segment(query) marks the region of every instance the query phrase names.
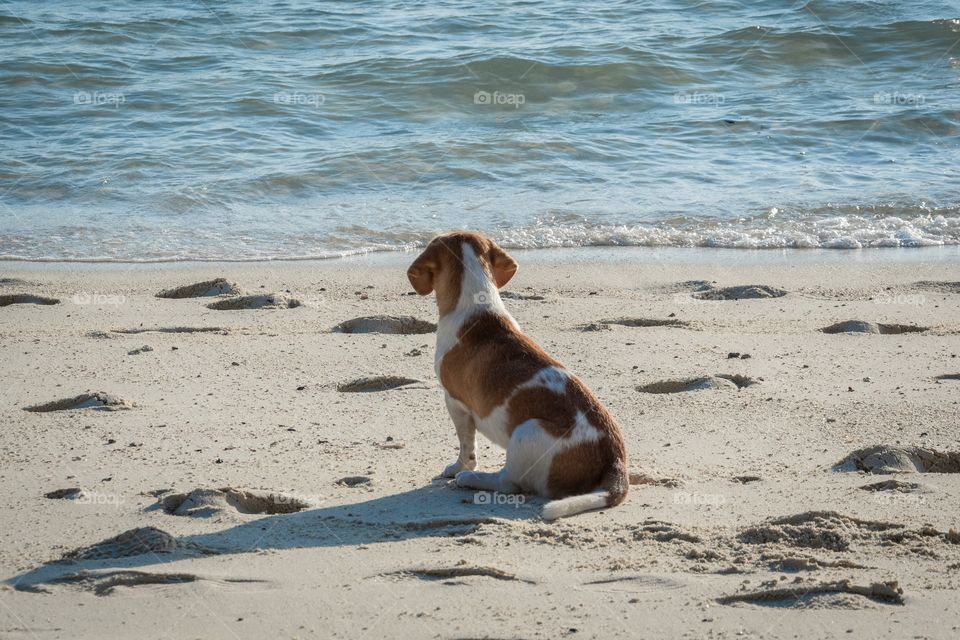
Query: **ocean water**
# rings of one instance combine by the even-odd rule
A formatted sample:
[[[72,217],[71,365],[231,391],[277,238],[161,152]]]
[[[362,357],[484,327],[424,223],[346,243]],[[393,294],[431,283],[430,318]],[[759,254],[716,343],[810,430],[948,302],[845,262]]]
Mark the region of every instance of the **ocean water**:
[[[330,2],[233,2],[178,0],[163,3],[5,0],[0,10],[0,259],[137,261],[319,258],[414,247],[439,231],[460,227],[485,230],[509,247],[643,246],[748,248],[785,247],[852,249],[960,244],[960,8],[955,2],[818,0],[694,1]]]

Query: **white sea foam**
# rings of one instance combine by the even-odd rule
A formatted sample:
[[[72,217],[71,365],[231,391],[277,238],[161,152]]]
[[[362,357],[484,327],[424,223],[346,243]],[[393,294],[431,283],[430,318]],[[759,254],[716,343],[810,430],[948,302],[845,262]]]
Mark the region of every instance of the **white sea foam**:
[[[871,216],[851,214],[799,219],[782,214],[772,219],[766,217],[728,222],[699,219],[675,219],[668,223],[596,224],[582,220],[481,228],[508,249],[535,249],[597,247],[692,247],[731,249],[828,249],[847,250],[897,247],[914,248],[960,244],[960,217],[955,215]],[[125,237],[123,242],[111,242],[101,234],[97,252],[92,252],[90,243],[63,237],[21,237],[11,244],[0,233],[0,260],[103,262],[253,261],[331,259],[388,251],[408,251],[424,245],[434,233],[458,227],[447,224],[428,230],[400,230],[392,232],[353,226],[348,238],[341,234],[295,234],[275,233],[261,238],[254,233],[177,232],[173,229],[159,238],[150,234]]]
[[[941,215],[906,218],[890,217],[876,218],[854,215],[845,215],[816,220],[793,220],[781,218],[775,224],[764,220],[719,223],[715,221],[688,221],[682,224],[661,225],[642,224],[613,226],[581,224],[551,227],[535,226],[500,230],[495,234],[505,246],[517,248],[537,248],[595,246],[634,246],[701,247],[743,249],[806,248],[852,249],[890,247],[918,247],[960,244],[960,217],[947,218]]]

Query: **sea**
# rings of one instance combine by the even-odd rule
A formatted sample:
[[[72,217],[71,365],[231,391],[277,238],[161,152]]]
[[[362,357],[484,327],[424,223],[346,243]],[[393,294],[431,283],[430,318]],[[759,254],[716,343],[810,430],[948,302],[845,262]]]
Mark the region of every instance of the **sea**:
[[[0,5],[0,260],[119,262],[318,259],[414,249],[442,230],[471,229],[486,232],[508,248],[649,247],[735,251],[785,248],[870,251],[960,245],[960,4],[930,0],[570,1],[216,1],[1,0]]]

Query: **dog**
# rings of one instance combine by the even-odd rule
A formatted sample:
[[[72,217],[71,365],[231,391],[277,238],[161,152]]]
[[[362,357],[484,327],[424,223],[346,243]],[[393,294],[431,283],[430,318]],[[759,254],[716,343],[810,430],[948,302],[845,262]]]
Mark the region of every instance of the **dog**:
[[[518,270],[518,263],[493,241],[476,232],[452,232],[435,237],[408,269],[407,276],[417,294],[424,296],[435,293],[439,315],[435,369],[445,391],[445,403],[456,429],[460,445],[458,459],[443,470],[442,477],[454,478],[458,487],[505,493],[533,493],[552,499],[543,508],[541,517],[549,521],[583,512],[619,505],[626,497],[629,487],[625,444],[617,422],[589,389],[526,335],[505,307],[498,290],[508,283]],[[506,450],[506,465],[498,472],[477,472],[476,431]]]

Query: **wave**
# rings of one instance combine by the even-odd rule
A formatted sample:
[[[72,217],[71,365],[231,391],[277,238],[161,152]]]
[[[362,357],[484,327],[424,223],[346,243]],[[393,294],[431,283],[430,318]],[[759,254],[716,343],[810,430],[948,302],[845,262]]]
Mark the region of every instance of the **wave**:
[[[960,245],[960,217],[929,215],[906,218],[894,216],[837,215],[818,219],[771,221],[779,212],[774,208],[768,216],[734,222],[705,221],[684,221],[672,224],[593,225],[535,226],[501,230],[495,234],[505,246],[515,248],[547,248],[597,246],[675,247],[742,249],[825,249],[910,248],[951,245]]]
[[[528,225],[512,226],[503,225],[482,229],[507,249],[540,249],[594,247],[665,247],[743,250],[796,249],[823,249],[846,250],[888,248],[913,249],[927,247],[960,245],[960,206],[913,215],[887,215],[882,207],[874,208],[874,214],[852,205],[826,208],[797,219],[775,208],[763,215],[733,221],[680,217],[657,223],[616,224],[593,223],[573,215],[544,219]],[[14,237],[0,235],[0,260],[51,262],[118,262],[143,263],[220,261],[235,262],[322,260],[391,251],[411,251],[425,245],[434,234],[449,228],[383,230],[356,224],[325,233],[277,232],[268,234],[234,229],[160,234],[118,232],[115,238],[100,236],[96,246],[88,242],[94,230],[74,230],[74,234],[52,234],[56,239],[52,243],[40,236],[21,235]]]

